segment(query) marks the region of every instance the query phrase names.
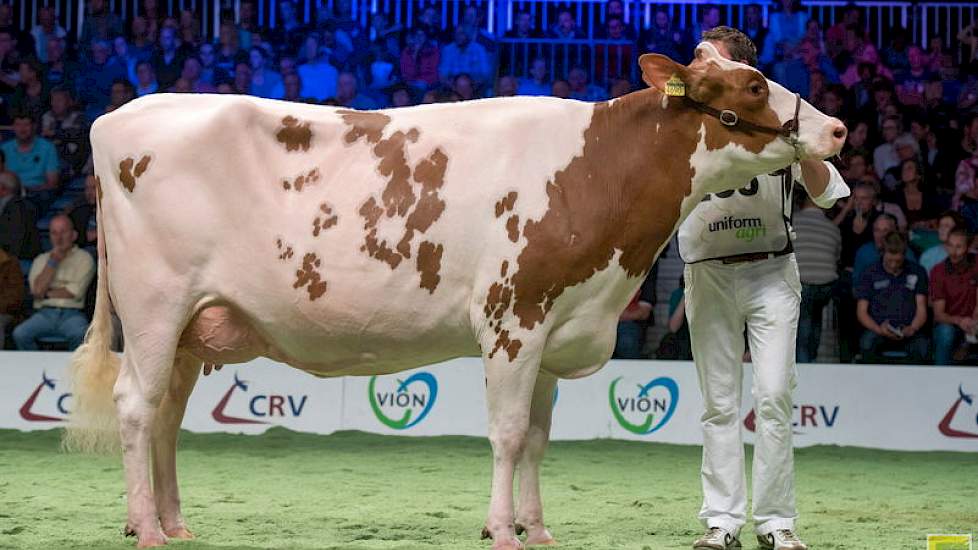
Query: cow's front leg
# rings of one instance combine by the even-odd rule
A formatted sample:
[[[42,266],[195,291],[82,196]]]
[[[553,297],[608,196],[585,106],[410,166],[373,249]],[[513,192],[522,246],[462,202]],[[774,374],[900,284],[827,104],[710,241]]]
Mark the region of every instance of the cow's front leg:
[[[533,393],[526,444],[519,466],[520,479],[519,490],[519,504],[516,524],[517,532],[525,531],[527,535],[526,545],[551,545],[557,544],[543,523],[543,509],[540,492],[539,469],[549,441],[554,396],[557,380],[555,376],[542,371],[538,374]]]
[[[539,353],[525,346],[513,358],[504,350],[499,350],[490,357],[485,358],[487,384],[487,399],[489,423],[489,437],[493,452],[493,472],[490,503],[484,536],[493,538],[493,550],[518,550],[524,547],[516,537],[513,504],[513,485],[515,470],[525,447],[530,415],[531,399],[539,367]]]

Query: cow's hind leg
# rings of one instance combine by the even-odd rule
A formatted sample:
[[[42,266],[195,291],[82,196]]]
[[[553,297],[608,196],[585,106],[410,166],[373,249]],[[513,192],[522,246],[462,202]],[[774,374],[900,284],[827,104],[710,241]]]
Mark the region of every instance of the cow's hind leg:
[[[524,547],[516,537],[513,504],[513,484],[516,466],[524,451],[529,423],[531,398],[539,369],[539,353],[524,345],[512,362],[505,351],[497,352],[493,358],[486,358],[487,400],[489,419],[489,436],[493,454],[493,472],[490,503],[484,536],[494,539],[493,550],[518,550]]]
[[[540,464],[544,456],[549,440],[554,396],[557,380],[555,376],[542,371],[538,374],[533,393],[525,448],[519,466],[520,479],[519,490],[519,504],[516,524],[517,534],[524,530],[527,534],[526,545],[552,545],[557,543],[543,524],[543,509],[540,492],[539,474]]]
[[[128,337],[121,370],[113,391],[117,409],[123,452],[123,460],[127,490],[128,521],[126,528],[127,534],[136,534],[140,548],[164,545],[167,539],[160,527],[159,518],[150,481],[150,462],[151,440],[158,408],[169,387],[176,346],[176,336],[168,333],[170,329],[148,326],[144,332]]]
[[[187,527],[181,514],[176,465],[177,438],[188,400],[196,382],[201,368],[201,362],[187,355],[178,354],[172,372],[169,387],[158,409],[153,428],[152,443],[154,490],[155,501],[161,525],[164,533],[167,537],[181,539],[190,539],[194,537]]]

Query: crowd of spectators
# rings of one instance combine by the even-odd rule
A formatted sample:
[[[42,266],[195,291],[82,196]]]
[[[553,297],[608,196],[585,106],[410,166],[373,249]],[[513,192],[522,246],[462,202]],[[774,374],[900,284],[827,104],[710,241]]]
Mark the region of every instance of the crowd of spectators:
[[[15,26],[10,6],[0,4],[0,122],[7,128],[0,152],[0,324],[21,349],[31,349],[50,335],[74,345],[78,337],[78,320],[91,305],[91,271],[76,251],[93,252],[98,236],[88,128],[95,119],[137,97],[160,92],[241,94],[362,109],[386,108],[496,96],[547,95],[593,102],[619,96],[643,85],[635,70],[637,55],[654,51],[687,63],[700,33],[723,23],[719,6],[703,5],[689,28],[681,28],[666,5],[654,10],[649,28],[641,28],[642,17],[626,17],[622,0],[608,0],[601,21],[584,30],[573,8],[558,8],[547,21],[537,12],[515,12],[512,27],[496,35],[489,33],[479,6],[464,6],[455,25],[445,23],[437,6],[428,4],[408,26],[378,12],[360,26],[348,0],[339,0],[304,23],[291,0],[278,1],[276,26],[261,27],[255,0],[242,0],[237,14],[224,14],[213,41],[201,35],[201,23],[190,9],[166,17],[158,0],[143,0],[138,12],[123,20],[102,0],[89,0],[81,32],[68,32],[58,24],[53,7],[38,6],[35,24],[26,29]],[[859,6],[847,5],[832,22],[812,19],[797,0],[779,0],[764,25],[761,5],[746,5],[739,27],[757,43],[761,70],[825,112],[843,119],[851,131],[838,165],[853,193],[826,215],[799,196],[795,219],[803,302],[797,349],[799,361],[812,361],[818,356],[824,307],[834,304],[841,361],[974,362],[978,276],[973,235],[978,231],[978,42],[973,23],[960,31],[950,52],[940,36],[916,45],[903,28],[889,28],[883,37],[871,37]],[[688,356],[681,287],[672,296],[667,337],[661,342],[643,342],[644,329],[652,322],[653,289],[647,283],[623,317],[619,356]]]

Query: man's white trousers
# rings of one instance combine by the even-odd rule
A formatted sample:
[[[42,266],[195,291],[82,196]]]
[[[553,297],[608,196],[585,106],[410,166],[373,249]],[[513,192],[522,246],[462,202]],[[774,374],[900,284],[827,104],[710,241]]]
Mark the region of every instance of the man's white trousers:
[[[780,529],[793,529],[796,516],[792,438],[792,392],[795,382],[795,340],[800,306],[801,286],[794,254],[769,259],[728,265],[716,260],[687,265],[685,269],[686,300],[693,355],[705,406],[702,422],[704,445],[701,471],[704,499],[699,517],[707,527],[720,527],[737,534],[746,521],[746,484],[744,450],[741,434],[742,359],[744,351],[744,328],[746,324],[753,366],[753,387],[756,433],[753,463],[752,488],[755,529],[761,535]]]

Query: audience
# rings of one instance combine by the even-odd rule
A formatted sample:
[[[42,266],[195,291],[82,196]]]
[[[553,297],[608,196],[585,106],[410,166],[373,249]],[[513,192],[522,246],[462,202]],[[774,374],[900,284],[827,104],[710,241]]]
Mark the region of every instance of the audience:
[[[6,343],[5,339],[7,328],[20,314],[24,297],[24,281],[19,260],[0,248],[0,350],[4,349]]]
[[[866,276],[875,272],[877,284],[914,273],[908,260],[920,256],[924,272],[944,266],[950,282],[961,270],[948,254],[960,231],[978,231],[978,62],[957,63],[959,51],[934,37],[926,44],[914,43],[908,30],[885,26],[878,36],[867,34],[866,8],[852,4],[834,12],[810,11],[797,0],[779,0],[765,22],[763,6],[751,3],[739,10],[702,4],[694,22],[654,5],[647,20],[618,0],[591,11],[572,6],[515,12],[510,28],[497,28],[477,6],[462,6],[447,19],[434,4],[419,8],[415,22],[384,10],[356,13],[348,1],[305,12],[293,1],[282,1],[264,29],[256,0],[241,0],[236,12],[222,11],[211,41],[194,11],[145,0],[125,15],[107,0],[89,0],[81,29],[59,27],[52,7],[38,6],[35,25],[20,30],[12,24],[0,29],[0,122],[12,125],[12,137],[0,147],[8,162],[0,170],[0,248],[23,261],[37,256],[57,213],[68,212],[77,232],[77,246],[92,250],[96,233],[89,127],[97,118],[134,98],[162,92],[235,93],[364,109],[519,95],[552,96],[590,102],[619,97],[644,85],[635,60],[640,53],[660,53],[687,64],[701,31],[734,20],[759,46],[762,70],[824,111],[845,121],[850,131],[841,159],[835,160],[853,193],[827,216],[800,203],[793,220],[804,297],[797,346],[798,361],[815,361],[823,321],[837,320],[840,360],[852,359],[861,327],[872,333],[863,360],[883,360],[902,353],[928,360],[953,361],[965,336],[959,318],[970,314],[950,295],[934,326],[916,327],[916,297],[912,301],[912,318],[876,319],[906,326],[901,340],[875,333],[864,318],[880,308],[867,300],[867,315],[859,315],[855,294]],[[673,330],[660,346],[658,356],[689,357],[682,343],[683,302],[677,297],[665,328]],[[904,266],[886,268],[886,235],[894,231],[905,240]],[[933,330],[935,355],[921,355],[916,347]],[[964,44],[975,45],[973,24],[960,35]],[[838,314],[822,320],[822,310],[834,301]],[[936,272],[932,293],[939,293]]]

